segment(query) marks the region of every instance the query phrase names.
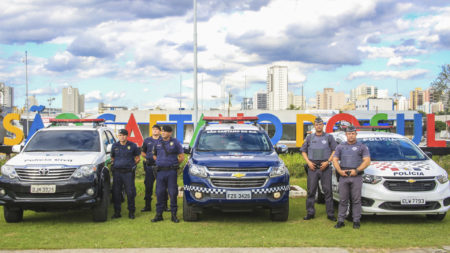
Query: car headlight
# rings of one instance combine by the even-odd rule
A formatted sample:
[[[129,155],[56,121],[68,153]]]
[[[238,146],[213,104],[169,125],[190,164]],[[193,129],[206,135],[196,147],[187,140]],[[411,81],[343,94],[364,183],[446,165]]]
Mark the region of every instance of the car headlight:
[[[442,184],[443,184],[449,181],[448,178],[448,176],[444,174],[445,175],[440,175],[436,177],[437,181]]]
[[[17,172],[16,172],[14,167],[9,165],[3,165],[1,168],[1,172],[3,176],[8,177],[12,179],[14,178],[18,178],[18,176]]]
[[[96,170],[97,169],[96,166],[92,165],[83,165],[76,169],[72,176],[76,178],[87,177],[93,174]]]
[[[275,177],[282,176],[286,174],[288,170],[283,161],[281,159],[280,162],[279,166],[275,167],[271,167],[270,173],[270,177]]]
[[[207,177],[206,166],[205,166],[194,164],[191,161],[189,164],[189,172],[191,175],[205,178]]]
[[[363,177],[363,183],[373,184],[377,184],[377,183],[381,182],[382,178],[381,176],[377,176],[368,174],[364,174]]]

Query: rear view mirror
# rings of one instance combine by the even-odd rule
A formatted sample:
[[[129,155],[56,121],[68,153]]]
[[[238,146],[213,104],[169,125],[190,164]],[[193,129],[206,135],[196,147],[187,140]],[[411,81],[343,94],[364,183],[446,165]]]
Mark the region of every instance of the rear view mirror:
[[[287,153],[288,151],[288,149],[287,145],[281,144],[278,145],[277,146],[276,144],[275,149],[278,154]]]
[[[190,144],[183,144],[182,147],[183,145],[183,150],[185,154],[190,154],[192,150],[192,148],[188,145]]]
[[[106,148],[106,153],[110,153],[112,148],[112,144],[108,144]]]
[[[22,145],[13,145],[12,148],[12,152],[15,153],[20,153],[23,147]]]

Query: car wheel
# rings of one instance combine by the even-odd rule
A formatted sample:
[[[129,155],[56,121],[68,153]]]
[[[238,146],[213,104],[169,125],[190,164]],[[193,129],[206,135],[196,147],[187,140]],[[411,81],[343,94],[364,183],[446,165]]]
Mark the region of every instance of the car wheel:
[[[103,222],[107,220],[109,202],[110,198],[109,199],[110,193],[110,188],[108,183],[104,182],[103,184],[102,193],[102,197],[100,201],[93,209],[93,220],[96,222]]]
[[[13,208],[5,206],[4,207],[4,217],[6,222],[11,223],[15,223],[19,222],[23,220],[23,209],[19,208]]]
[[[194,208],[188,204],[186,198],[185,194],[183,194],[183,220],[186,221],[198,221],[199,219],[199,214],[196,212],[194,212]]]
[[[447,213],[442,213],[444,214],[428,214],[426,215],[427,219],[432,220],[442,221],[445,218],[446,214]]]
[[[288,220],[289,212],[289,198],[282,206],[281,208],[273,209],[271,209],[270,217],[272,221],[286,221]]]

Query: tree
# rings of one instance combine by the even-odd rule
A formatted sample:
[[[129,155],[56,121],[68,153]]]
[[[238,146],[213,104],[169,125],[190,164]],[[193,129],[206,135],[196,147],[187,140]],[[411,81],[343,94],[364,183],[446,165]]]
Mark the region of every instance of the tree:
[[[438,133],[444,130],[446,130],[446,123],[442,121],[435,121],[435,129],[436,133]]]
[[[442,70],[441,72],[435,80],[431,83],[431,87],[435,89],[439,102],[441,99],[441,95],[448,96],[450,95],[450,64],[445,64],[447,65],[442,65]],[[443,105],[446,109],[446,111],[448,111],[450,107],[450,100],[447,96],[446,100],[446,104]]]

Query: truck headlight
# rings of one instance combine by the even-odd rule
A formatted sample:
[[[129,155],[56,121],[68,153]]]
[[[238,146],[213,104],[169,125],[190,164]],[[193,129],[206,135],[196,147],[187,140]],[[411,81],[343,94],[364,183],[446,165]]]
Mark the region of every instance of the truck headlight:
[[[11,179],[18,178],[18,176],[17,172],[16,172],[14,167],[9,165],[3,165],[1,168],[1,173],[3,176],[11,178]]]
[[[436,177],[437,181],[442,184],[443,184],[449,181],[448,178],[448,176],[444,174],[445,175],[440,175]]]
[[[275,177],[282,176],[286,174],[288,170],[283,161],[281,159],[280,162],[279,166],[275,167],[271,167],[270,173],[270,177]]]
[[[205,178],[207,177],[206,166],[205,166],[194,164],[191,161],[189,164],[189,172],[191,175]]]
[[[74,171],[73,176],[76,178],[87,177],[93,174],[96,170],[96,166],[92,165],[83,165]]]
[[[377,176],[368,174],[364,174],[363,177],[363,183],[373,184],[377,184],[377,183],[381,182],[382,178],[381,176]]]

